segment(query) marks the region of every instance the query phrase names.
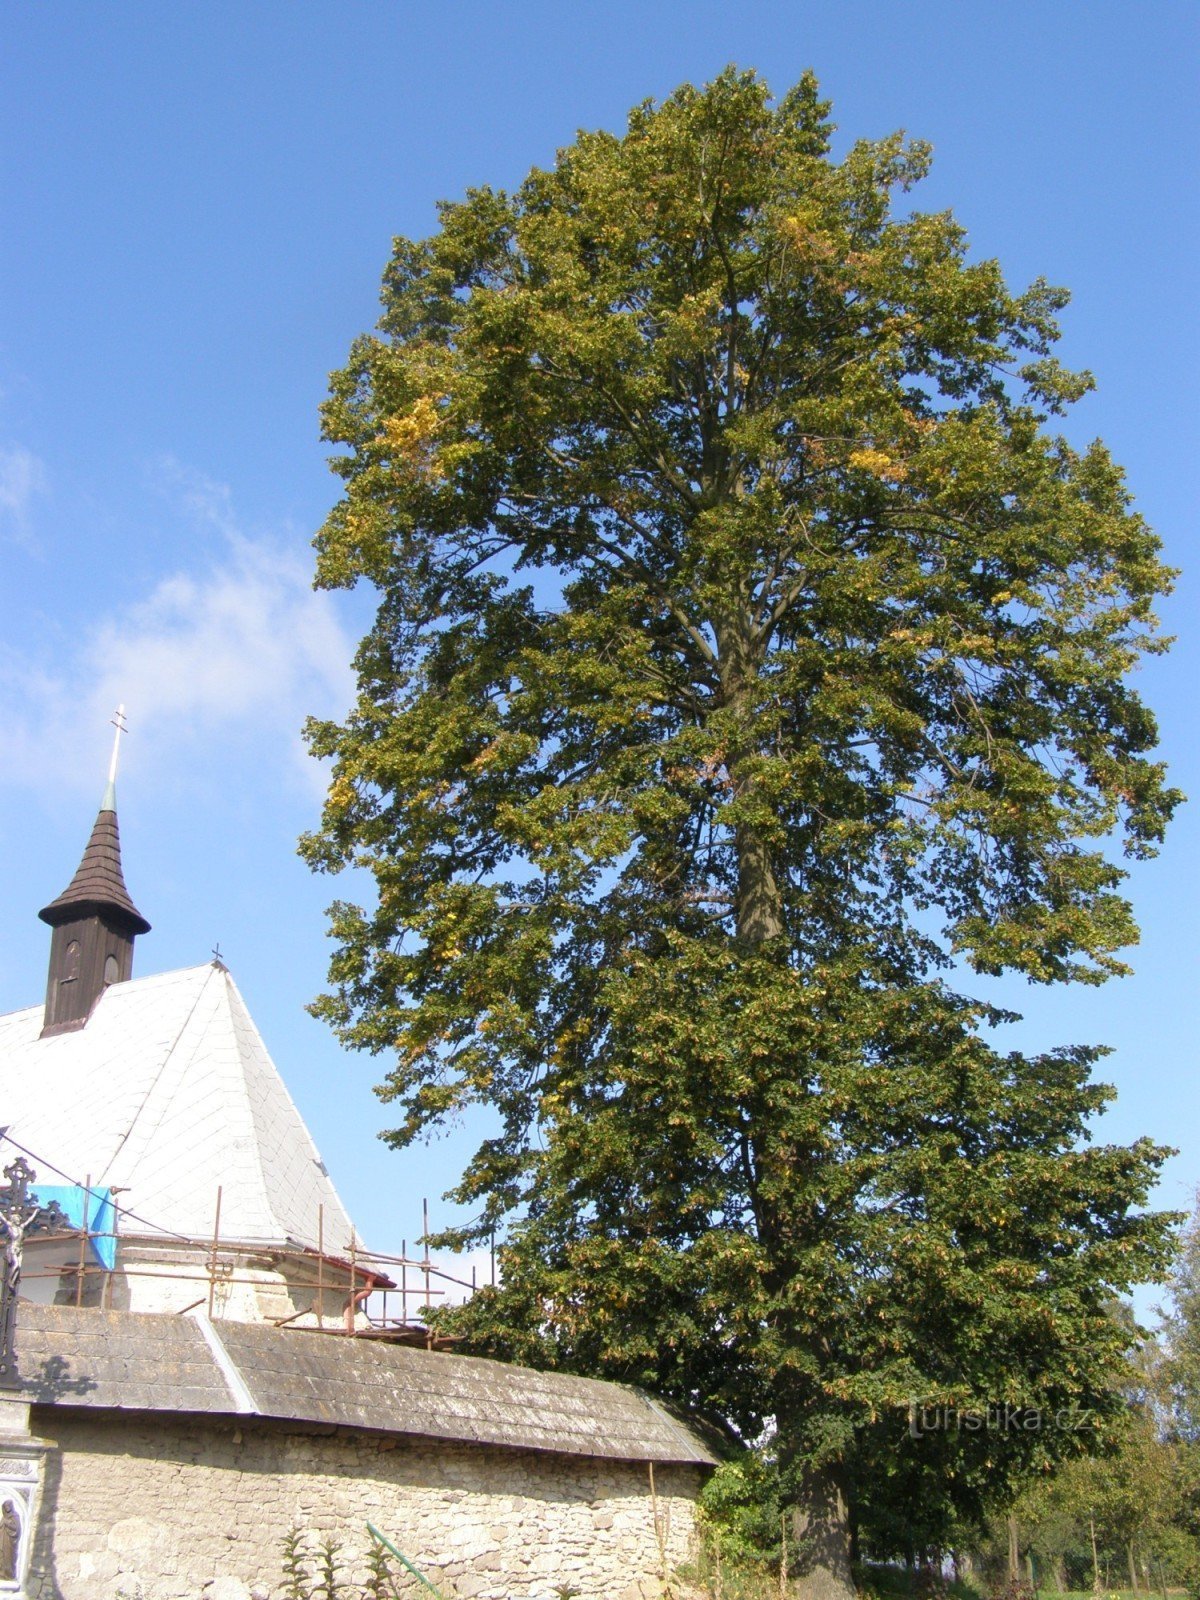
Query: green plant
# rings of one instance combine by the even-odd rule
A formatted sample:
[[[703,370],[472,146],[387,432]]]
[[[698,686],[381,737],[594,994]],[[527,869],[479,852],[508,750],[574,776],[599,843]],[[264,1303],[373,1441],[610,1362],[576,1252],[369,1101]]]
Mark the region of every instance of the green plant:
[[[383,1546],[373,1540],[367,1556],[368,1576],[364,1589],[364,1596],[369,1600],[383,1600],[397,1593],[387,1553]]]
[[[284,1600],[312,1600],[312,1591],[305,1565],[304,1536],[299,1527],[293,1526],[283,1538],[283,1554]]]
[[[735,1459],[721,1464],[706,1483],[699,1498],[704,1535],[725,1564],[757,1568],[764,1572],[779,1565],[781,1554],[781,1524],[782,1502],[777,1470],[772,1462],[758,1452],[748,1451]]]
[[[341,1542],[332,1536],[327,1536],[320,1543],[318,1548],[319,1578],[318,1585],[314,1591],[314,1600],[319,1596],[324,1600],[337,1600],[344,1592],[337,1575],[340,1564]]]
[[[340,1558],[343,1544],[335,1535],[328,1535],[318,1543],[315,1552],[307,1550],[305,1533],[295,1525],[283,1538],[283,1600],[360,1600],[339,1580]],[[386,1593],[381,1589],[372,1591],[369,1587],[360,1594]]]
[[[1030,1582],[1024,1579],[1016,1578],[1008,1578],[1002,1583],[992,1588],[989,1594],[989,1600],[1036,1600],[1036,1592]]]

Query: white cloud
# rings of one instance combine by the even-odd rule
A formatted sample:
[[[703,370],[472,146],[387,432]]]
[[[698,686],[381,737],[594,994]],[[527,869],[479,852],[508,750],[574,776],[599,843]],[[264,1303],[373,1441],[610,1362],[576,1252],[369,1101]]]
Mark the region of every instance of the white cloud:
[[[430,1303],[436,1308],[461,1305],[473,1296],[472,1279],[474,1272],[474,1288],[482,1289],[492,1283],[492,1266],[490,1250],[480,1247],[457,1255],[445,1252],[431,1254]],[[391,1256],[376,1257],[374,1263],[398,1284],[405,1283],[406,1293],[402,1296],[399,1290],[376,1291],[366,1303],[367,1312],[375,1321],[400,1321],[403,1317],[410,1325],[422,1323],[425,1300],[424,1275],[420,1267],[420,1245],[414,1240],[411,1246],[410,1264],[404,1273]],[[496,1281],[501,1281],[498,1267]]]
[[[0,446],[0,532],[23,541],[28,535],[30,509],[35,496],[45,488],[46,476],[43,464],[35,454],[21,445]]]
[[[231,491],[227,485],[220,483],[168,454],[153,463],[149,476],[152,484],[168,499],[172,501],[199,527],[207,526],[228,537],[234,537],[242,531],[234,511]]]
[[[239,531],[226,489],[169,462],[164,471],[177,499],[196,522],[219,536],[205,541],[212,553],[204,566],[165,575],[150,592],[91,624],[65,662],[57,656],[54,668],[27,659],[0,661],[0,709],[8,735],[4,779],[25,787],[93,790],[101,779],[113,707],[124,703],[132,732],[128,758],[143,773],[166,766],[180,774],[191,757],[205,759],[216,770],[238,745],[261,761],[303,762],[313,783],[321,782],[317,765],[304,756],[299,730],[306,713],[339,714],[352,699],[351,644],[328,594],[312,592],[307,551],[273,538],[252,538]]]
[[[481,1246],[456,1255],[447,1253],[434,1256],[434,1264],[440,1267],[456,1281],[433,1279],[434,1286],[442,1290],[439,1303],[454,1305],[460,1304],[471,1296],[470,1284],[473,1276],[477,1287],[482,1288],[492,1283],[492,1263],[490,1249]],[[495,1281],[501,1280],[497,1265]]]

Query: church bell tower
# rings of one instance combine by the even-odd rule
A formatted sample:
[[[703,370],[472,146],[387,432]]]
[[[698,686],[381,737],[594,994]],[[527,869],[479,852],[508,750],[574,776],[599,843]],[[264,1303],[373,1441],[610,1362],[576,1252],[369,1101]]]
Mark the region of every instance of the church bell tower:
[[[74,877],[64,891],[38,914],[53,929],[42,1038],[84,1027],[96,999],[111,985],[131,978],[134,938],[151,928],[133,904],[123,879],[115,794],[117,755],[124,719],[119,710],[109,779],[92,832]]]

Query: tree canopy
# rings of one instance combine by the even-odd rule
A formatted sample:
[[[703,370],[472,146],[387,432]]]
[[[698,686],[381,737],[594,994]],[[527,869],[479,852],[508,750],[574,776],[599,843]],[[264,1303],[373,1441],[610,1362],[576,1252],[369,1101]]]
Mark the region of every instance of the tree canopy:
[[[973,261],[955,218],[909,208],[930,151],[899,135],[831,155],[829,113],[810,74],[777,102],[755,74],[735,71],[632,111],[626,133],[586,132],[511,195],[483,187],[442,208],[434,236],[394,242],[378,332],[357,340],[323,411],[344,491],[317,540],[320,584],[374,584],[380,609],[358,655],[359,699],[345,722],[311,725],[312,750],[334,761],[322,826],[303,846],[315,868],[368,867],[376,902],[333,907],[332,991],[316,1005],[348,1043],[385,1056],[397,1146],[478,1104],[498,1117],[455,1191],[478,1215],[457,1243],[504,1229],[503,1282],[457,1314],[475,1347],[646,1382],[717,1414],[748,1438],[771,1426],[791,1495],[832,1499],[882,1528],[899,1504],[931,1523],[981,1507],[1009,1475],[1078,1444],[1065,1429],[910,1438],[907,1404],[1103,1407],[1122,1354],[1107,1299],[1162,1267],[1166,1221],[1140,1211],[1162,1152],[1086,1142],[1107,1090],[1090,1079],[1097,1050],[1072,1045],[1029,1057],[996,1048],[1000,1014],[961,991],[971,971],[1093,984],[1123,970],[1117,953],[1136,937],[1118,853],[1153,854],[1176,799],[1154,758],[1155,722],[1127,679],[1154,639],[1154,604],[1170,576],[1104,445],[1076,450],[1051,425],[1091,384],[1052,355],[1066,293],[1040,281],[1015,294],[994,261]]]

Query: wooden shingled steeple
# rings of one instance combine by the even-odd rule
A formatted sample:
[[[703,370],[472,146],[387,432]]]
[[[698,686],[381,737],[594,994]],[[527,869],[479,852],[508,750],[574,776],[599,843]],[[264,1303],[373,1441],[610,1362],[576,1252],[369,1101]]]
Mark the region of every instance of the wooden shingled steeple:
[[[123,877],[115,794],[117,748],[115,744],[109,780],[92,832],[75,875],[65,891],[38,913],[53,930],[42,1037],[83,1027],[97,998],[111,984],[128,980],[132,974],[133,942],[137,935],[150,931],[150,925],[134,906]],[[118,713],[118,742],[124,718]]]

